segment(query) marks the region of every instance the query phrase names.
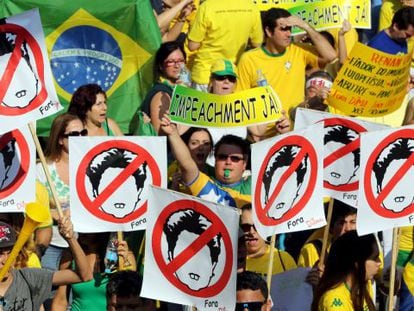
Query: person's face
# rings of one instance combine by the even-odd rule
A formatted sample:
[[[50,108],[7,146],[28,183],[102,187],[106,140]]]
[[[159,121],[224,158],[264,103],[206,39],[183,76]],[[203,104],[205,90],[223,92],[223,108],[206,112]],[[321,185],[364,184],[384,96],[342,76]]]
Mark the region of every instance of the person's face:
[[[0,249],[0,269],[2,269],[10,255],[12,250],[12,247],[8,247],[10,248],[4,248]],[[8,277],[9,273],[9,270],[5,275],[5,277]],[[11,267],[13,266],[12,264]],[[1,283],[1,279],[0,281]]]
[[[369,259],[365,261],[366,279],[367,280],[372,280],[379,270],[381,265],[381,262],[378,255],[377,258],[373,259]]]
[[[121,186],[114,190],[107,200],[101,205],[101,209],[106,213],[112,215],[117,218],[122,218],[128,215],[134,211],[136,207],[138,200],[136,193],[136,185],[134,176],[129,176]],[[100,194],[109,184],[111,184],[124,169],[120,168],[116,168],[108,167],[104,172],[101,178],[98,190]],[[125,195],[126,188],[131,192],[130,195]]]
[[[125,297],[114,295],[113,294],[107,302],[107,311],[150,311],[155,310],[155,307],[153,301],[149,300],[144,303],[140,297],[131,296],[129,297]]]
[[[273,31],[273,33],[268,29],[266,29],[266,33],[268,42],[277,48],[281,50],[285,49],[290,45],[291,41],[291,27],[287,25],[289,24],[287,22],[287,18],[279,18],[276,22],[276,26]]]
[[[197,291],[207,287],[210,283],[211,280],[214,275],[215,263],[213,264],[211,260],[210,248],[206,245],[201,249],[195,255],[179,268],[175,273],[179,281],[191,289]],[[190,243],[199,237],[199,235],[185,230],[179,234],[176,245],[174,249],[174,257],[176,257],[190,245]]]
[[[93,104],[86,114],[88,120],[95,124],[100,125],[104,122],[105,122],[107,115],[107,107],[106,98],[104,94],[100,93],[96,95],[96,99],[95,104]]]
[[[297,184],[297,173],[295,172],[286,179],[282,178],[283,174],[289,169],[289,166],[285,166],[279,167],[274,171],[271,181],[269,189],[268,200],[271,197],[277,184],[284,180],[283,187],[282,191],[278,194],[276,198],[271,205],[267,213],[270,218],[276,219],[280,219],[292,208],[295,201],[297,197],[298,190],[300,189],[300,185]]]
[[[414,200],[414,189],[411,185],[411,177],[414,172],[414,166],[411,166],[409,170],[402,176],[400,180],[392,189],[383,201],[382,205],[387,209],[397,213],[401,212],[413,204]],[[394,176],[395,174],[401,167],[406,161],[406,159],[399,159],[391,161],[385,172],[384,177],[382,183],[382,188],[384,188]]]
[[[266,248],[266,244],[264,239],[260,237],[253,224],[252,211],[248,210],[243,210],[240,221],[240,225],[244,233],[245,243],[247,254],[251,257],[259,257],[265,253]]]
[[[80,119],[75,119],[70,121],[67,125],[63,134],[65,135],[69,135],[72,133],[77,132],[81,133],[84,129],[84,125]],[[69,137],[63,137],[63,136],[59,138],[59,144],[62,145],[63,149],[64,152],[68,153],[69,147]]]
[[[163,64],[163,71],[166,79],[170,80],[170,81],[174,82],[178,79],[180,72],[180,66],[185,63],[185,59],[183,54],[180,49],[177,49],[170,53],[168,57],[166,59]]]
[[[411,38],[413,35],[414,37],[414,27],[411,25],[409,25],[407,29],[399,29],[397,25],[395,23],[392,27],[393,31],[391,32],[391,36],[394,40],[399,41],[404,41]]]
[[[325,181],[334,186],[344,185],[349,183],[354,178],[359,166],[355,167],[354,164],[354,153],[350,152],[336,160],[334,165],[327,166],[324,170],[324,181]],[[339,142],[330,141],[325,144],[325,148],[329,154],[345,146],[344,144]]]
[[[236,311],[268,311],[271,309],[271,305],[270,300],[266,301],[263,295],[259,289],[257,290],[244,289],[236,291]],[[243,303],[247,304],[244,306],[241,304]]]
[[[5,106],[13,108],[23,108],[27,107],[38,94],[38,81],[36,77],[24,58],[20,58],[20,60],[13,75],[12,79],[3,99],[2,104]],[[8,53],[0,56],[0,69],[3,73],[5,71],[9,60],[12,53]]]
[[[210,152],[212,148],[212,143],[210,137],[206,131],[202,130],[203,131],[197,131],[192,134],[188,142],[188,147],[190,151],[191,155],[193,159],[196,163],[198,167],[203,167]]]
[[[344,218],[337,219],[333,225],[332,230],[332,239],[335,240],[341,236],[345,233],[349,231],[356,230],[356,220],[357,214],[353,214],[349,215]]]
[[[221,95],[225,95],[233,93],[236,85],[236,77],[232,76],[217,76],[213,75],[211,79],[212,93],[214,94]]]
[[[239,182],[242,178],[243,173],[246,168],[246,163],[247,159],[245,159],[241,148],[237,146],[233,145],[228,145],[224,144],[219,147],[216,153],[215,160],[215,175],[218,180],[223,183],[228,184]]]

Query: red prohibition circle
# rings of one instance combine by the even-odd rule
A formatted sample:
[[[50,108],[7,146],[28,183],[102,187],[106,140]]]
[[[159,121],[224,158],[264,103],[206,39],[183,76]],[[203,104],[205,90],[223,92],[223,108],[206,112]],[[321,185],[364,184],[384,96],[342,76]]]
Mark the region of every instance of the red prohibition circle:
[[[367,201],[372,210],[377,214],[383,217],[390,218],[398,218],[406,216],[414,213],[414,204],[413,204],[401,212],[397,213],[386,209],[382,206],[383,200],[379,200],[379,196],[382,194],[374,194],[371,183],[373,175],[373,169],[376,159],[387,146],[391,143],[395,141],[400,138],[405,138],[414,139],[414,129],[402,129],[397,131],[393,132],[382,140],[376,147],[368,158],[364,173],[364,189]],[[410,158],[414,157],[414,153],[411,153]],[[395,185],[390,186],[393,188]]]
[[[158,186],[161,186],[161,174],[158,166],[154,158],[143,148],[133,142],[121,140],[111,140],[99,144],[88,151],[81,161],[76,174],[76,188],[80,201],[87,210],[96,217],[106,221],[118,223],[126,223],[136,219],[144,214],[147,209],[147,201],[146,201],[132,213],[121,219],[117,218],[102,211],[95,203],[97,198],[91,199],[85,187],[87,168],[94,157],[104,151],[113,148],[122,148],[137,154],[137,158],[142,159],[141,163],[147,160],[148,167],[151,172],[152,180],[151,184]],[[142,164],[140,164],[131,172],[131,174]],[[132,165],[130,164],[125,170]]]
[[[221,293],[228,283],[231,276],[233,261],[233,251],[231,239],[225,225],[222,221],[216,214],[203,204],[193,200],[183,199],[171,203],[164,208],[160,214],[154,225],[151,243],[154,256],[154,258],[160,270],[170,283],[183,292],[189,295],[204,298],[213,297]],[[225,263],[223,273],[215,283],[198,291],[193,290],[189,288],[184,284],[180,282],[174,274],[179,267],[175,270],[165,261],[161,247],[161,242],[163,235],[163,227],[167,220],[167,218],[175,212],[183,209],[183,207],[194,210],[209,220],[215,228],[214,233],[223,235],[222,236],[225,252]],[[187,248],[181,252],[184,253],[189,253],[194,251],[191,249]]]
[[[318,167],[317,154],[311,142],[306,139],[305,137],[297,135],[292,135],[280,140],[274,145],[272,146],[264,159],[258,175],[257,185],[255,191],[254,199],[256,212],[258,219],[263,225],[272,226],[280,224],[295,216],[303,209],[310,199],[316,185]],[[274,154],[283,147],[290,145],[295,145],[301,147],[300,154],[303,150],[303,156],[307,153],[310,164],[308,171],[310,172],[308,185],[302,196],[293,206],[289,211],[284,214],[281,218],[277,220],[269,218],[266,214],[268,209],[266,206],[262,206],[261,197],[263,177],[269,161]],[[296,156],[295,160],[290,166],[292,169],[292,174],[294,173],[296,168],[302,160],[299,156]],[[283,184],[285,181],[281,180],[276,187],[277,188],[282,183],[279,193],[281,193],[283,189]],[[289,189],[285,189],[285,191],[289,191]],[[293,165],[296,161],[296,166]]]
[[[0,191],[0,199],[4,199],[14,193],[21,185],[26,178],[30,165],[30,152],[28,144],[23,134],[18,130],[14,130],[5,134],[0,137],[0,149],[12,139],[15,138],[17,145],[16,149],[18,148],[20,152],[20,166],[19,170],[14,179],[9,185]]]
[[[359,137],[343,147],[340,148],[324,158],[324,169],[333,163],[335,160],[348,154],[359,148],[360,148],[360,137]],[[350,129],[354,131],[359,134],[368,130],[362,126],[358,123],[348,119],[336,118],[328,118],[323,120],[325,129],[328,126],[341,125]],[[340,185],[336,186],[330,184],[324,180],[324,188],[327,189],[345,192],[350,191],[354,191],[358,190],[359,181],[358,180],[348,184]]]
[[[27,106],[23,108],[15,108],[3,106],[0,106],[0,114],[10,116],[16,116],[24,114],[38,108],[46,99],[48,94],[44,85],[44,64],[42,51],[35,38],[23,27],[15,24],[4,24],[0,26],[0,32],[7,33],[13,33],[17,35],[15,47],[10,58],[5,71],[2,75],[0,82],[2,86],[0,90],[0,99],[2,101],[9,87],[17,66],[23,56],[20,49],[24,41],[28,44],[34,56],[37,74],[40,81],[40,91],[33,101]]]

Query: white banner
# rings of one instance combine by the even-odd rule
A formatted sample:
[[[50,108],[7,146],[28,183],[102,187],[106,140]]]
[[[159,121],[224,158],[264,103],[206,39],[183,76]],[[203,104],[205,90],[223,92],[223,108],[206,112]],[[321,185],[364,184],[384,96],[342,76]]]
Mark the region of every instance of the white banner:
[[[253,218],[258,232],[264,238],[277,233],[290,232],[318,228],[326,224],[323,207],[323,173],[322,169],[323,161],[323,124],[315,124],[301,131],[294,131],[256,143],[252,145],[252,168]]]
[[[191,196],[155,187],[150,187],[148,219],[146,239],[144,279],[141,296],[186,305],[195,306],[199,310],[235,310],[237,248],[239,214],[236,209],[207,201]]]
[[[324,194],[355,207],[357,202],[358,186],[358,179],[360,168],[360,133],[388,128],[386,125],[363,121],[356,118],[347,117],[314,110],[298,108],[296,113],[295,124],[295,129],[301,129],[315,123],[323,121],[324,127]]]
[[[358,196],[357,232],[361,235],[396,227],[414,225],[414,126],[408,126],[397,129],[387,130],[361,134],[361,166],[363,169],[360,175],[360,186]]]
[[[71,215],[75,230],[80,232],[132,231],[146,229],[146,216],[149,185],[154,185],[166,187],[167,183],[166,137],[153,137],[126,136],[122,137],[69,137],[70,199]]]
[[[63,108],[60,104],[57,97],[54,85],[45,43],[44,36],[39,14],[38,9],[35,9],[13,16],[5,18],[0,21],[0,69],[0,133],[4,133],[14,129],[22,127],[30,122],[41,119],[54,114]]]
[[[25,202],[31,202],[35,201],[36,159],[36,148],[28,126],[26,126],[1,135],[0,136],[0,212],[24,212],[25,208]]]

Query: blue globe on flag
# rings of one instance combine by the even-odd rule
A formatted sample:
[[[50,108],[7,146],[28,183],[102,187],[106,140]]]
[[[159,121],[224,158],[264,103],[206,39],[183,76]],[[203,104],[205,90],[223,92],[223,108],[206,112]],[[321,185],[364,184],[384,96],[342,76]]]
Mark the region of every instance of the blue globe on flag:
[[[106,92],[113,85],[120,73],[122,66],[122,55],[121,50],[117,42],[111,34],[99,28],[85,25],[70,28],[63,32],[57,39],[52,48],[51,55],[51,62],[52,72],[56,81],[60,87],[70,94],[77,90],[78,87],[85,84],[94,83],[100,85]]]

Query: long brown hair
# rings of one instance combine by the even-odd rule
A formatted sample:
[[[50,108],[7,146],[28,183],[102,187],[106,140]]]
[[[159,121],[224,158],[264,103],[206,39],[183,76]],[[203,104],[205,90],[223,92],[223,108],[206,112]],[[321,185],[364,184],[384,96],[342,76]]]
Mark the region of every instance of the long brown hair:
[[[378,260],[379,254],[378,244],[375,236],[371,234],[359,237],[355,231],[350,231],[340,236],[332,245],[327,260],[325,269],[321,279],[316,289],[311,309],[313,311],[317,311],[319,303],[322,297],[326,292],[339,286],[345,282],[347,277],[351,276],[353,283],[350,292],[352,302],[354,310],[359,311],[364,310],[364,301],[366,302],[369,311],[375,311],[375,307],[367,287],[365,263],[369,259],[374,260]]]
[[[68,125],[71,121],[79,119],[80,120],[78,116],[72,113],[66,112],[56,117],[53,121],[51,128],[50,134],[45,151],[45,156],[47,160],[52,162],[60,159],[62,152],[63,148],[59,141],[59,140],[65,132]]]

